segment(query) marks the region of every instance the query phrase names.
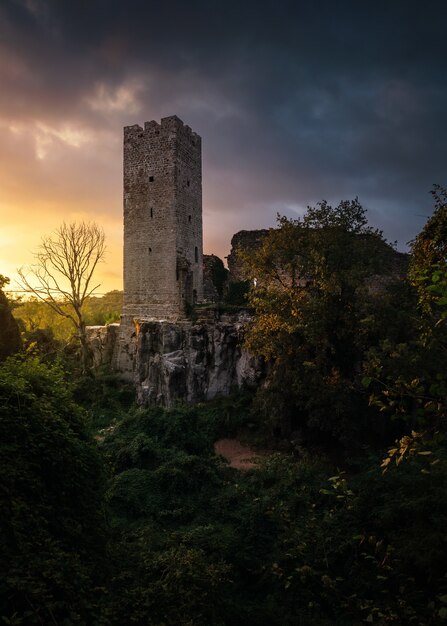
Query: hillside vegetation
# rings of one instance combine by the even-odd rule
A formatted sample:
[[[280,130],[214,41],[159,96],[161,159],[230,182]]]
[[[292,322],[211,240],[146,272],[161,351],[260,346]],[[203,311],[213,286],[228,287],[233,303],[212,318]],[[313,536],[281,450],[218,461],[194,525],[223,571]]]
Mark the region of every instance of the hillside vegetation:
[[[79,378],[74,358],[31,341],[24,330],[24,350],[0,363],[0,429],[1,497],[0,618],[7,624],[202,626],[317,626],[371,624],[433,625],[447,623],[447,557],[446,332],[447,307],[446,226],[446,194],[437,187],[434,214],[413,244],[407,278],[393,268],[395,254],[380,232],[368,228],[364,209],[354,200],[333,208],[323,202],[296,222],[283,218],[246,263],[258,282],[247,296],[256,316],[246,335],[247,345],[269,363],[266,383],[253,395],[245,393],[192,406],[138,408],[134,406],[132,391],[104,373],[93,378]],[[263,452],[253,469],[238,472],[214,454],[214,443],[222,437],[236,437]]]
[[[42,301],[34,296],[26,300],[22,300],[15,305],[14,316],[20,323],[24,332],[39,335],[43,331],[50,331],[56,340],[67,344],[73,336],[73,328],[69,321],[59,315]],[[123,291],[114,290],[101,297],[95,296],[89,296],[86,300],[83,310],[87,325],[102,325],[115,322],[119,322],[122,308]]]

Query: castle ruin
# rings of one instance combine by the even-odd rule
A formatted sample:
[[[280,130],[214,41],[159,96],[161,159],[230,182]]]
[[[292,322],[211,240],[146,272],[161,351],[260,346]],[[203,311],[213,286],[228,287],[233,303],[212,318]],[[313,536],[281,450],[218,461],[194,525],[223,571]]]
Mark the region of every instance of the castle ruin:
[[[231,316],[218,315],[213,310],[195,320],[188,314],[195,303],[203,301],[202,189],[201,162],[201,138],[176,116],[162,118],[160,123],[154,122],[124,127],[124,300],[120,324],[89,328],[90,345],[97,365],[110,364],[120,377],[134,383],[139,403],[170,405],[178,401],[195,402],[230,393],[233,388],[256,384],[260,374],[259,362],[244,351],[241,345],[243,327],[247,321],[244,313]],[[207,301],[220,296],[207,280]]]
[[[202,189],[201,164],[201,138],[176,116],[162,118],[160,125],[156,121],[146,122],[143,129],[138,125],[124,127],[124,302],[122,324],[126,325],[135,319],[146,318],[162,319],[175,321],[184,317],[187,307],[203,299]]]
[[[131,371],[135,347],[135,323],[143,319],[176,321],[186,318],[187,308],[203,299],[203,263],[201,138],[176,116],[162,118],[160,124],[155,121],[145,122],[144,127],[133,125],[124,128],[123,169],[124,261],[124,299],[115,364],[117,371]]]
[[[175,115],[146,123],[143,128],[138,125],[124,127],[124,303],[120,324],[89,327],[88,332],[94,364],[110,366],[120,377],[134,383],[139,404],[159,404],[169,406],[179,401],[197,402],[228,394],[235,388],[255,388],[264,377],[267,370],[262,360],[248,353],[243,345],[244,332],[252,314],[242,308],[230,313],[219,307],[197,307],[191,316],[191,307],[205,298],[208,303],[221,300],[228,285],[246,283],[250,280],[243,265],[241,251],[252,252],[261,245],[268,230],[241,231],[233,236],[227,273],[220,259],[211,255],[205,259],[205,290],[203,284],[201,139]],[[369,286],[371,291],[380,293],[386,282],[403,276],[407,260],[405,255],[396,252],[384,243],[393,261],[388,276],[370,277]]]

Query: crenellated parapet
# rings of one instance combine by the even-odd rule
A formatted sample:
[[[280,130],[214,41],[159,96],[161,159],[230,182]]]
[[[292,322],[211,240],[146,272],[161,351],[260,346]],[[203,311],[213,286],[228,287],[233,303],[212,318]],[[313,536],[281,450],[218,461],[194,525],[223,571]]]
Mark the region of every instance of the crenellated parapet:
[[[168,117],[162,118],[160,123],[154,120],[145,122],[143,127],[137,124],[124,127],[124,138],[131,138],[135,140],[155,137],[159,135],[169,135],[174,133],[182,137],[186,140],[190,140],[192,145],[201,147],[201,137],[196,133],[187,125],[183,123],[181,119],[174,115]]]

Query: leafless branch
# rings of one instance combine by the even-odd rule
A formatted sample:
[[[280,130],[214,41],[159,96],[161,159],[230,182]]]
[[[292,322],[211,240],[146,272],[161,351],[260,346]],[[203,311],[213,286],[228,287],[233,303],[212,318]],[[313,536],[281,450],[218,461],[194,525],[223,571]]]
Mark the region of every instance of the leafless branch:
[[[24,290],[31,293],[44,302],[58,314],[69,319],[77,329],[84,352],[86,348],[85,343],[85,323],[83,318],[82,309],[85,299],[93,293],[100,285],[91,287],[91,283],[94,272],[99,262],[103,260],[106,248],[104,232],[97,224],[84,222],[67,224],[64,222],[60,228],[56,230],[54,234],[44,238],[36,255],[36,263],[28,268],[20,268],[19,272]]]

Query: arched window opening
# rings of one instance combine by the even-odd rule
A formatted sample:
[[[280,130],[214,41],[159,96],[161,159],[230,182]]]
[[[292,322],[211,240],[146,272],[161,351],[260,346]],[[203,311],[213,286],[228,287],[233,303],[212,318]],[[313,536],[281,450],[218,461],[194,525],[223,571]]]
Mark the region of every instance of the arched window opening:
[[[195,262],[198,262],[198,248],[196,245],[195,250]]]

